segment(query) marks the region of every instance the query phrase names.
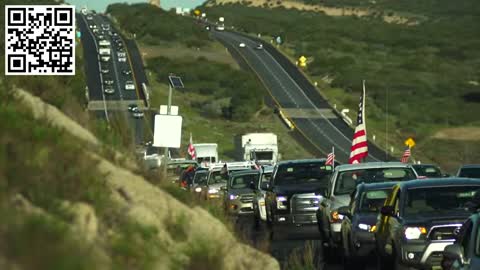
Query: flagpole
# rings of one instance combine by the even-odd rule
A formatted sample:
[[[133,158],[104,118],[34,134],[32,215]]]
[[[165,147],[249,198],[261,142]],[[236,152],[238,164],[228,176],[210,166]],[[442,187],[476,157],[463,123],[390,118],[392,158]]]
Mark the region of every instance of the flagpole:
[[[333,159],[332,166],[332,170],[336,169],[335,168],[335,159],[334,146],[332,146]]]

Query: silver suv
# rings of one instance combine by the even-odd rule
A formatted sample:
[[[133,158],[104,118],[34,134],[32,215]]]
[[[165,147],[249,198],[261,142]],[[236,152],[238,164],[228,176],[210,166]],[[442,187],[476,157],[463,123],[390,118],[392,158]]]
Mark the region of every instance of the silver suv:
[[[227,186],[226,195],[224,198],[224,206],[227,213],[233,215],[239,216],[244,215],[253,214],[253,199],[254,195],[251,185],[258,181],[260,174],[259,170],[248,170],[246,171],[242,171],[234,172],[230,174]]]
[[[336,258],[338,253],[335,250],[339,245],[341,241],[341,224],[344,217],[338,213],[338,208],[349,205],[351,199],[351,195],[359,183],[376,183],[392,181],[404,181],[418,178],[417,175],[410,164],[395,162],[366,162],[368,163],[341,165],[336,167],[328,184],[324,197],[317,211],[318,228],[324,242],[323,245],[324,255],[326,259]]]

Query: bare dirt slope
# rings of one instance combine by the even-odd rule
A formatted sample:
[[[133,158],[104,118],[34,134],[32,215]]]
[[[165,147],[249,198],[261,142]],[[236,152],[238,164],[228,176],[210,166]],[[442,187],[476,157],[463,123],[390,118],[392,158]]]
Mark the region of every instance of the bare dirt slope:
[[[283,7],[289,9],[294,9],[308,11],[321,12],[329,16],[356,16],[360,17],[371,16],[379,11],[361,8],[353,8],[347,7],[343,8],[329,7],[318,5],[310,5],[295,1],[288,1],[290,0],[282,1],[260,0],[238,1],[240,0],[211,0],[207,2],[207,6],[230,4],[238,3],[254,7],[266,7],[270,8]],[[389,13],[391,14],[382,14],[381,16],[385,22],[390,23],[399,24],[414,25],[418,24],[419,21]]]

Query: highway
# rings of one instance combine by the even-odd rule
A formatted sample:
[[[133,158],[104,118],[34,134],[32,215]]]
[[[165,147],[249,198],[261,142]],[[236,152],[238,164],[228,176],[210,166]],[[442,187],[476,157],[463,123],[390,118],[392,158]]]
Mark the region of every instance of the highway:
[[[333,145],[335,149],[336,160],[342,163],[348,163],[350,153],[351,141],[354,130],[344,123],[316,90],[312,91],[313,87],[310,83],[311,88],[298,78],[299,74],[293,74],[292,69],[279,57],[278,52],[272,55],[271,51],[275,49],[268,44],[264,44],[264,49],[255,49],[259,42],[249,37],[232,32],[212,31],[213,35],[231,51],[237,51],[232,55],[239,55],[243,58],[238,60],[246,62],[261,80],[270,93],[275,102],[294,122],[296,127],[302,135],[324,155],[330,152]],[[386,160],[386,154],[373,144],[369,142],[369,155],[366,161],[379,161]],[[240,42],[247,45],[243,48],[239,47]],[[359,90],[361,85],[359,81]]]
[[[102,25],[110,25],[110,29],[115,32],[109,21],[105,16],[96,14],[91,14],[92,18],[88,20],[86,15],[81,14],[77,14],[77,21],[82,34],[81,39],[84,51],[85,65],[85,71],[87,79],[88,93],[88,110],[95,111],[97,116],[104,118],[108,121],[117,117],[125,119],[131,128],[132,136],[136,145],[143,144],[145,122],[144,118],[134,118],[132,114],[127,109],[130,104],[136,104],[143,112],[145,109],[143,95],[140,95],[141,88],[139,88],[144,80],[138,83],[135,77],[135,73],[143,72],[142,78],[146,78],[144,71],[137,68],[133,71],[130,57],[130,53],[126,50],[125,42],[123,39],[121,48],[116,46],[115,38],[102,29]],[[101,61],[98,53],[99,43],[100,39],[109,41],[111,50],[109,61]],[[111,86],[115,91],[111,94],[105,93],[106,84],[105,80],[114,80]],[[135,86],[135,90],[127,90],[125,87],[127,81],[132,81]],[[126,61],[119,61],[118,52],[125,52],[126,56]],[[92,25],[96,25],[98,32],[94,33]],[[136,59],[132,62],[138,63],[142,59]],[[140,55],[137,51],[134,55],[137,57]],[[101,31],[103,37],[99,38]],[[121,39],[120,34],[117,39]],[[101,70],[105,70],[102,74]]]

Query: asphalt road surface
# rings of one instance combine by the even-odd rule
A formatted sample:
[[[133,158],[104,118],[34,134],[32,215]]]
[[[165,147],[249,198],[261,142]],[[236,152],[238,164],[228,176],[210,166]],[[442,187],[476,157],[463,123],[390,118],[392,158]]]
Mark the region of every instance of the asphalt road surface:
[[[131,128],[132,136],[135,144],[143,144],[144,136],[144,118],[134,118],[131,113],[127,111],[129,104],[136,104],[142,108],[144,103],[139,96],[140,89],[136,86],[136,90],[127,90],[125,87],[127,81],[131,81],[138,86],[132,74],[125,74],[126,71],[132,71],[131,62],[127,55],[126,61],[120,61],[118,56],[119,50],[115,44],[114,39],[108,32],[102,30],[102,25],[110,25],[110,21],[106,17],[96,14],[91,14],[92,19],[88,20],[86,15],[81,14],[77,14],[77,21],[82,34],[81,39],[83,47],[85,63],[85,70],[87,82],[89,102],[97,102],[98,106],[95,110],[97,116],[105,118],[109,121],[116,119],[125,119]],[[98,36],[102,31],[103,39],[110,41],[110,60],[105,62],[101,61],[98,52],[100,38]],[[115,91],[112,95],[104,92],[105,86],[105,80],[113,80],[114,82],[112,86]],[[99,33],[94,33],[91,25],[96,25]],[[121,51],[126,53],[124,41]],[[102,68],[109,71],[106,73],[101,73]]]
[[[307,233],[291,233],[279,239],[272,240],[270,239],[268,230],[264,225],[261,229],[255,230],[253,227],[253,221],[251,216],[245,216],[237,220],[236,225],[236,229],[238,233],[244,236],[250,244],[258,249],[270,254],[279,261],[282,269],[293,267],[289,263],[291,263],[294,257],[302,258],[311,256],[312,263],[318,270],[344,270],[339,259],[333,263],[327,263],[323,255],[321,240],[315,234]],[[376,269],[373,263],[367,267],[366,270],[372,270]],[[376,262],[372,258],[371,262]]]
[[[256,73],[278,104],[291,118],[294,121],[297,128],[303,135],[306,139],[325,155],[331,151],[332,146],[335,147],[336,159],[342,163],[347,163],[350,155],[351,139],[353,136],[353,129],[349,128],[333,111],[326,101],[322,99],[318,93],[312,93],[311,89],[307,91],[306,87],[295,78],[298,74],[292,74],[277,60],[278,56],[273,56],[267,49],[256,49],[258,42],[242,35],[230,32],[216,31],[212,31],[213,35],[228,48],[237,51],[232,55],[239,55],[244,59],[240,59],[241,62],[245,62]],[[369,156],[366,161],[379,161],[386,160],[385,153],[370,143],[369,148]],[[242,48],[238,46],[243,42],[246,46]]]

